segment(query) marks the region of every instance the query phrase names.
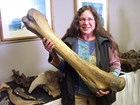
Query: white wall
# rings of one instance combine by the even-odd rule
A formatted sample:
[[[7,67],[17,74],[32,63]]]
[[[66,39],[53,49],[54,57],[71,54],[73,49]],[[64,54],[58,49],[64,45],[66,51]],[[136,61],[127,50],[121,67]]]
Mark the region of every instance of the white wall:
[[[140,7],[140,0],[110,0],[110,31],[115,38],[119,45],[121,51],[123,52],[127,51],[131,49],[140,50],[139,40],[140,38],[140,11],[139,13]]]
[[[1,44],[0,42],[0,82],[7,81],[9,81],[12,74],[12,69],[15,69],[20,71],[20,73],[23,73],[27,75],[35,75],[45,71],[46,70],[50,69],[55,70],[53,66],[49,64],[47,60],[48,58],[48,52],[46,51],[45,50],[43,45],[42,44],[41,40],[37,40],[33,41],[30,41],[17,43]],[[138,50],[140,49],[139,42],[138,44],[140,37],[139,39],[140,28],[139,30],[140,24],[140,16],[139,12],[140,8],[139,6],[140,2],[139,0],[110,0],[110,22],[109,20],[110,26],[110,31],[113,36],[118,43],[121,51],[125,51],[133,48],[134,49]],[[54,7],[53,5],[54,11],[54,17],[55,33],[60,37],[62,37],[66,30],[69,26],[71,21],[72,21],[74,14],[74,8],[73,1],[75,0],[54,0]]]
[[[74,7],[73,3],[74,5],[73,1],[75,0],[54,0],[54,17],[55,31],[58,36],[61,37],[64,35],[67,29],[70,25],[74,15]]]

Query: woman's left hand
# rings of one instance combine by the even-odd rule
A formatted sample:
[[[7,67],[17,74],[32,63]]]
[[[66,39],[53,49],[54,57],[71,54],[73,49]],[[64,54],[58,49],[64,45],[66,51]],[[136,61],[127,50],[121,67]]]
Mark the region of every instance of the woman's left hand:
[[[106,91],[100,90],[97,92],[96,91],[96,96],[99,97],[101,97],[110,93],[112,91],[108,90]]]

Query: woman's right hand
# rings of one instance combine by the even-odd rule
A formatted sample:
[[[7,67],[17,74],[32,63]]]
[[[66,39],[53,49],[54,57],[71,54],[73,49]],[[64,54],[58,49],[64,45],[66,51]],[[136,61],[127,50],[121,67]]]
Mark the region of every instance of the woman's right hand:
[[[52,56],[56,54],[55,49],[54,51],[55,45],[53,44],[54,43],[49,40],[44,38],[43,39],[42,41],[45,48]]]

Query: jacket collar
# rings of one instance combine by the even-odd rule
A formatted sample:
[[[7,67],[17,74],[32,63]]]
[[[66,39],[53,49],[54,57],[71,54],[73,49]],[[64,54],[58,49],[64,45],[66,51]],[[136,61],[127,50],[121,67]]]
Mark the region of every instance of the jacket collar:
[[[96,40],[97,40],[99,45],[101,45],[104,41],[108,41],[108,39],[100,36],[98,35],[97,34]]]

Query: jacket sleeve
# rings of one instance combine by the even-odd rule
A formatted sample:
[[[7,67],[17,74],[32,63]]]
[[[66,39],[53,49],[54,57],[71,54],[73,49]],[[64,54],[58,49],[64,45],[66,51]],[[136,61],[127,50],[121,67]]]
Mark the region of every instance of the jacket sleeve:
[[[58,55],[54,58],[52,58],[50,54],[48,61],[48,62],[54,66],[61,71],[64,72],[65,69],[67,65],[66,61],[60,56],[57,54]],[[72,37],[67,37],[64,41],[64,42],[68,47],[72,49],[72,46],[76,39]]]
[[[120,62],[119,57],[117,54],[116,55],[110,47],[109,49],[109,53],[110,63],[109,61],[110,67],[110,71],[111,69],[110,73],[112,73],[117,76],[119,76],[121,71],[121,66]]]
[[[49,54],[48,62],[54,66],[55,67],[62,72],[64,72],[65,66],[66,63],[64,59],[58,55],[56,58],[55,56],[55,58],[50,55]]]

